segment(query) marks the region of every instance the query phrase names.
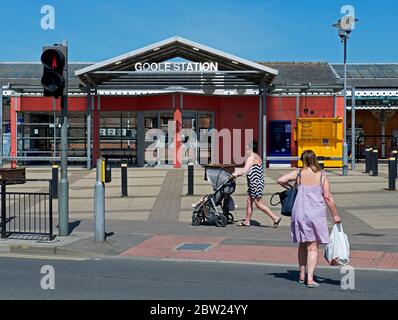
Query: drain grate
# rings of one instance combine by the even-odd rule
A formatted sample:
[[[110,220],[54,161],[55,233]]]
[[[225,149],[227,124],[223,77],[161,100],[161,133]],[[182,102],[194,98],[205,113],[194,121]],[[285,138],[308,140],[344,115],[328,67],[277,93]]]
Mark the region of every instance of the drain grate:
[[[203,243],[183,243],[179,245],[178,245],[176,249],[176,250],[191,251],[205,251],[209,249],[209,248],[213,246],[213,244]]]

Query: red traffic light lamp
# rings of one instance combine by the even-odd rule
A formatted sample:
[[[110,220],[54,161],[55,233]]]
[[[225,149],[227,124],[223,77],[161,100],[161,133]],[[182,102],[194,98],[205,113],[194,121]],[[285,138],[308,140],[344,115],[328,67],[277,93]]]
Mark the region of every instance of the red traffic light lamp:
[[[56,45],[49,47],[44,47],[41,57],[41,61],[43,66],[43,74],[41,80],[42,85],[44,90],[44,96],[51,96],[57,98],[60,96],[64,95],[65,83],[67,81],[67,77],[65,73],[66,47],[61,45]]]

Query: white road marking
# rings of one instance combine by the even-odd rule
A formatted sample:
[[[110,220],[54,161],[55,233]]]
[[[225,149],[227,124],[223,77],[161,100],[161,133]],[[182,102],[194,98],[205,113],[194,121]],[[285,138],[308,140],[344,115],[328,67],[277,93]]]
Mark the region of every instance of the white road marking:
[[[74,261],[85,261],[92,260],[89,258],[82,257],[64,256],[54,254],[50,255],[28,254],[8,253],[0,253],[0,258],[19,258],[24,259],[45,260],[53,260]]]

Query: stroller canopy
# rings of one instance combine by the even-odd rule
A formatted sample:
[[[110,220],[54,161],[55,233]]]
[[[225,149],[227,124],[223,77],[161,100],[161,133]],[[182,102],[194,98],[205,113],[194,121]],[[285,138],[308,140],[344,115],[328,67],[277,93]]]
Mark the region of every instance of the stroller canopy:
[[[212,186],[214,191],[215,190],[216,190],[228,182],[232,175],[226,171],[220,168],[221,169],[207,169],[206,173],[207,177],[207,179]]]

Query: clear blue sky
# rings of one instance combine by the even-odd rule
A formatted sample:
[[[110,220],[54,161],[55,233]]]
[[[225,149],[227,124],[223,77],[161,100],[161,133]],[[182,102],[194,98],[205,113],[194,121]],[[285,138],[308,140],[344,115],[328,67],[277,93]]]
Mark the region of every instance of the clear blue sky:
[[[337,36],[337,32],[330,26],[341,17],[340,8],[346,4],[354,5],[359,21],[349,42],[349,62],[398,62],[398,44],[396,36],[398,28],[398,2],[394,0],[352,0],[348,1],[332,0],[149,0],[84,0],[0,0],[0,30],[2,30],[2,39],[0,43],[0,61],[38,61],[42,45],[61,41],[67,39],[70,45],[70,61],[100,61],[176,35],[255,61],[318,61],[341,62],[342,47]],[[55,6],[55,30],[42,30],[40,26],[41,15],[40,8],[46,4]]]

